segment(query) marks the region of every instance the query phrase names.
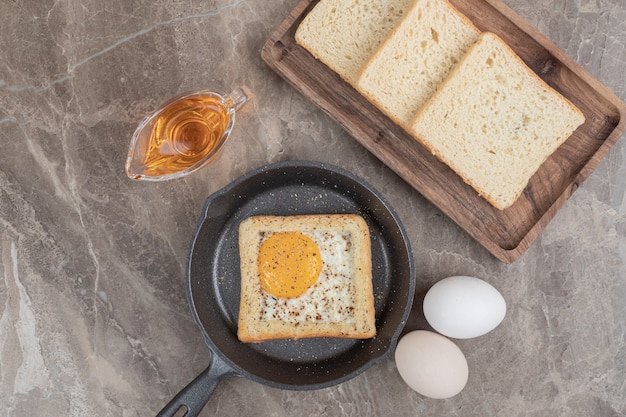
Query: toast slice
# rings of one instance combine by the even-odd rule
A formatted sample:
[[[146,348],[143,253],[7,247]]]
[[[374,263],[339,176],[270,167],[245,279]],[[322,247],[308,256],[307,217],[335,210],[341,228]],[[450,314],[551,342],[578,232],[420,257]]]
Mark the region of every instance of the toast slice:
[[[357,78],[357,90],[395,122],[406,129],[417,112],[430,97],[467,50],[477,39],[480,32],[467,17],[462,14],[447,0],[414,0],[411,6],[387,38],[376,50],[360,71]]]
[[[296,42],[307,50],[316,58],[333,70],[351,85],[355,84],[357,74],[359,70],[375,49],[384,39],[409,6],[411,0],[321,0],[307,15],[297,29],[295,35]]]
[[[369,228],[361,216],[350,214],[329,214],[324,215],[272,216],[253,216],[241,222],[239,230],[239,246],[241,262],[241,296],[238,323],[238,338],[243,342],[257,342],[275,339],[294,339],[318,337],[369,338],[376,334],[372,276],[371,246]],[[261,282],[261,263],[260,249],[265,241],[274,235],[283,233],[303,234],[313,239],[319,250],[322,266],[316,281],[301,295],[292,298],[273,295],[267,292]],[[290,256],[296,251],[292,246],[279,248]]]
[[[429,150],[450,167],[492,205],[501,210],[513,204],[523,191],[531,178],[541,165],[585,120],[583,113],[564,97],[549,86],[531,70],[503,40],[494,33],[482,33],[477,42],[467,53],[436,93],[420,111],[411,124],[411,132]]]

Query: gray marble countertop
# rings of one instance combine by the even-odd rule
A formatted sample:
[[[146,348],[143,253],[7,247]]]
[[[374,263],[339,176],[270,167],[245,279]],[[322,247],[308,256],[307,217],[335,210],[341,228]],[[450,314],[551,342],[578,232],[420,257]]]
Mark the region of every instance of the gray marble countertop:
[[[509,305],[503,324],[482,338],[456,341],[467,357],[471,375],[462,393],[449,400],[430,400],[410,390],[398,375],[392,356],[344,384],[316,391],[284,391],[238,377],[222,380],[200,415],[204,416],[626,416],[626,141],[622,137],[519,261],[507,265],[496,259],[264,64],[259,53],[264,42],[296,4],[296,0],[235,1],[153,0],[1,0],[0,5],[0,347],[0,417],[43,416],[153,416],[209,363],[209,352],[191,316],[184,289],[186,256],[192,232],[206,197],[248,171],[270,162],[305,159],[327,162],[351,171],[379,189],[399,214],[410,236],[417,273],[416,299],[406,330],[425,328],[420,299],[432,284],[450,275],[470,275],[484,279],[500,290]],[[129,139],[139,120],[169,96],[201,87],[225,92],[238,85],[249,86],[255,97],[241,112],[226,151],[217,163],[185,179],[159,183],[134,182],[125,177],[124,166]],[[626,99],[626,4],[624,0],[506,0],[507,4],[621,98]]]

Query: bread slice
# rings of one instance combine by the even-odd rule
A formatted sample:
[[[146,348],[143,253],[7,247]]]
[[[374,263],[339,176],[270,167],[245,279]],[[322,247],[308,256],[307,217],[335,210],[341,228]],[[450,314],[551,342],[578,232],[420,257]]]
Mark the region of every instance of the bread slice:
[[[415,0],[389,36],[377,49],[361,70],[357,80],[357,89],[389,117],[398,124],[406,128],[419,109],[431,96],[453,67],[476,40],[480,32],[467,17],[462,14],[446,0]]]
[[[422,109],[411,124],[412,133],[441,160],[448,165],[480,194],[498,209],[505,209],[515,202],[527,185],[531,177],[548,157],[584,122],[585,118],[581,111],[537,76],[502,39],[492,33],[483,33],[476,44],[472,47],[437,92]]]
[[[354,85],[358,71],[404,13],[412,0],[321,0],[306,16],[296,30],[295,37],[296,42],[338,74],[347,82]]]
[[[238,323],[238,338],[244,342],[257,342],[275,339],[293,339],[317,337],[370,338],[376,334],[372,278],[371,247],[369,229],[362,217],[352,214],[329,214],[323,215],[271,216],[256,216],[245,219],[239,226],[239,246],[241,262],[241,296]],[[322,261],[322,269],[316,281],[303,295],[293,298],[286,298],[270,295],[261,286],[259,268],[260,261],[259,248],[264,240],[274,234],[284,232],[298,232],[312,238],[319,247]]]

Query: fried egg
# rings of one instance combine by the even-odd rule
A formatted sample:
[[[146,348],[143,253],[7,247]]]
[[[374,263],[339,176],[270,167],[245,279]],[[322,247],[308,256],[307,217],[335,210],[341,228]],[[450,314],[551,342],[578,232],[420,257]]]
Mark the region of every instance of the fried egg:
[[[270,320],[275,319],[288,323],[319,322],[354,322],[354,288],[352,277],[353,254],[351,250],[349,234],[329,231],[317,231],[315,232],[284,232],[272,234],[267,232],[260,233],[258,249],[259,272],[262,295],[261,300],[261,320]],[[282,262],[274,263],[272,257],[278,251],[282,252]],[[302,237],[308,238],[308,246],[293,245]],[[271,263],[271,285],[266,284],[266,271]]]

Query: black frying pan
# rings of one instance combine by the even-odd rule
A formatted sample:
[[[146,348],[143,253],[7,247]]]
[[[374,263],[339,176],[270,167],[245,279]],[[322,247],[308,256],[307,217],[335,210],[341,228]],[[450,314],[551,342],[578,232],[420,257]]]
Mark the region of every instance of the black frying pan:
[[[409,242],[404,229],[394,212],[377,191],[357,177],[339,168],[316,162],[292,161],[265,166],[247,174],[208,198],[194,233],[187,264],[187,290],[193,317],[200,328],[211,353],[211,362],[207,369],[178,394],[157,416],[172,416],[183,407],[189,411],[184,416],[197,416],[221,379],[227,376],[242,376],[266,385],[289,390],[305,390],[325,388],[353,378],[372,365],[381,361],[394,349],[411,308],[415,286],[414,268]],[[253,344],[242,344],[236,336],[240,291],[238,228],[241,220],[254,215],[324,214],[325,213],[356,213],[364,218],[370,229],[372,248],[373,280],[377,334],[374,338],[365,340],[326,338],[270,341]]]

